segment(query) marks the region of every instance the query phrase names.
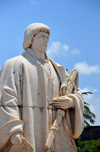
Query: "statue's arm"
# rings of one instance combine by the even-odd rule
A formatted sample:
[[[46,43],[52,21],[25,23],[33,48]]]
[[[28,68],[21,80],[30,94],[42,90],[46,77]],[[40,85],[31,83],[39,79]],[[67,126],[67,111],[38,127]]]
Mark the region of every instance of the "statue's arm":
[[[69,96],[74,102],[74,108],[70,109],[69,108],[70,123],[71,129],[70,127],[71,131],[72,135],[71,133],[72,138],[76,139],[77,138],[79,137],[82,132],[84,128],[84,120],[83,116],[84,106],[84,101],[82,96],[80,92],[79,91],[75,92],[77,93],[71,94]]]
[[[0,150],[10,138],[15,133],[20,132],[18,133],[23,133],[23,122],[21,121],[21,117],[20,108],[19,108],[21,104],[21,93],[20,95],[21,90],[20,77],[19,79],[20,74],[18,70],[19,69],[16,69],[14,61],[10,60],[12,61],[7,61],[4,65],[1,71],[0,82]]]
[[[63,91],[62,95],[63,94],[69,98],[73,101],[73,104],[72,109],[71,107],[68,111],[67,109],[67,114],[66,114],[67,116],[66,121],[69,120],[69,122],[67,123],[65,123],[65,125],[68,124],[70,131],[71,134],[70,135],[74,138],[78,138],[80,135],[84,127],[84,120],[83,116],[84,106],[84,100],[78,88],[78,79],[79,75],[77,70],[75,69],[73,69],[70,75],[70,77],[66,71],[65,70],[67,81],[67,86],[65,85],[64,87],[64,84],[62,84],[61,89],[62,93]],[[68,126],[64,127],[67,128],[67,127]],[[65,90],[65,94],[64,92]]]

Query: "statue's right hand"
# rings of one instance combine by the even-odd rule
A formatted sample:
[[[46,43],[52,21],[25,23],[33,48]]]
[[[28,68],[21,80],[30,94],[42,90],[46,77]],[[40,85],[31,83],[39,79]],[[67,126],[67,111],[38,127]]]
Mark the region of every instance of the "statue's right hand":
[[[22,142],[23,135],[19,132],[14,133],[11,137],[11,139],[10,139],[12,144],[14,145],[18,145],[24,147],[22,148],[26,148],[26,147]]]

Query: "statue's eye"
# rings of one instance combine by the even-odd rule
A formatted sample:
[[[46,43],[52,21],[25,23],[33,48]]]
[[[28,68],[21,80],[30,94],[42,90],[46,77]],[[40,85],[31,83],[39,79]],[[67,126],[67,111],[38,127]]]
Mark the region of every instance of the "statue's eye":
[[[45,38],[45,35],[40,35],[39,38]]]

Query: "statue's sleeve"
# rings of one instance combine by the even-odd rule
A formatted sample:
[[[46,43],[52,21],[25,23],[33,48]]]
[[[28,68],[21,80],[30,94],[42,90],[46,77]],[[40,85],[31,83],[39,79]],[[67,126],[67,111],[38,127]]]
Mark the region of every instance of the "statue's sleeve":
[[[67,72],[68,71],[65,71],[66,75],[66,78],[70,80],[72,82],[73,82],[74,82],[75,86],[74,90],[73,91],[73,86],[74,86],[73,83],[71,83],[73,85],[70,85],[70,84],[69,82],[67,88],[67,89],[71,89],[69,91],[68,97],[72,98],[72,99],[74,103],[74,107],[71,108],[67,110],[65,120],[65,129],[70,136],[75,139],[79,137],[83,130],[84,126],[84,120],[83,116],[84,108],[84,100],[81,93],[80,92],[78,88],[78,79],[79,75],[77,70],[75,69],[73,69],[70,75],[70,77]],[[66,81],[68,82],[68,80]]]
[[[21,73],[19,73],[20,69],[21,68],[17,69],[16,68],[14,61],[10,60],[12,61],[6,61],[0,73],[0,150],[5,145],[10,138],[12,134],[16,132],[20,132],[23,133],[23,122],[21,120],[21,112],[19,107],[21,107]]]
[[[84,100],[80,92],[79,91],[75,92],[77,93],[71,94],[68,96],[73,99],[74,105],[74,107],[67,110],[66,113],[65,122],[64,120],[65,124],[64,122],[65,129],[69,134],[72,138],[77,139],[80,135],[82,132],[84,128],[84,120],[83,116],[84,106]]]

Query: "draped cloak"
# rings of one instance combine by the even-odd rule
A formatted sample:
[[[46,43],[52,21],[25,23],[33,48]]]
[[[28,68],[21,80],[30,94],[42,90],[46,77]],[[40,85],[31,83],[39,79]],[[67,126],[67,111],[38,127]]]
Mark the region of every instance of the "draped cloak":
[[[16,132],[21,132],[23,135],[32,146],[35,152],[45,152],[45,145],[49,130],[52,124],[56,118],[56,109],[48,104],[54,98],[59,96],[60,89],[61,85],[66,79],[69,75],[65,71],[64,67],[56,63],[51,59],[47,57],[49,60],[49,65],[46,63],[42,64],[37,60],[35,58],[33,53],[31,49],[29,49],[21,55],[17,57],[11,59],[5,62],[1,71],[0,80],[0,148],[1,152],[6,152],[7,146],[11,144],[10,141],[10,137]],[[73,109],[67,109],[66,114],[61,123],[59,132],[57,132],[56,136],[52,145],[56,152],[70,152],[68,151],[75,152],[76,150],[75,145],[73,139],[79,137],[82,131],[84,126],[83,113],[83,99],[80,93],[78,91],[74,94],[71,94],[70,97],[74,100],[75,106]],[[51,76],[50,74],[51,71]]]

